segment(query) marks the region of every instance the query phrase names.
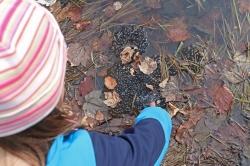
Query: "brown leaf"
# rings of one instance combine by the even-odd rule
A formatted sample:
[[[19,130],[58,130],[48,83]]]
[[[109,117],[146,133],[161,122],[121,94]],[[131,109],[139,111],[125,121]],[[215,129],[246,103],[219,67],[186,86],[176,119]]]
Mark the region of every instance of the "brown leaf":
[[[143,60],[139,66],[140,71],[143,72],[143,73],[148,75],[153,73],[155,69],[156,71],[157,67],[157,64],[154,60],[149,57],[146,57],[144,61]]]
[[[117,105],[121,100],[118,93],[114,91],[112,92],[104,92],[105,98],[106,100],[103,101],[106,105],[112,108],[115,108]]]
[[[242,13],[250,13],[250,0],[238,0],[239,7],[239,11]]]
[[[133,48],[129,47],[125,47],[123,51],[121,52],[120,56],[122,63],[123,64],[127,64],[131,62],[132,60],[133,55],[135,52],[135,50]]]
[[[91,23],[91,21],[84,20],[79,22],[78,21],[75,25],[75,28],[80,31],[82,31],[86,30],[86,29]]]
[[[68,18],[75,22],[79,21],[81,18],[81,8],[79,8],[79,7],[69,3],[66,7],[62,8],[61,7],[60,3],[59,1],[54,4],[54,5],[50,7],[50,10],[53,14],[58,22],[64,21],[67,17]]]
[[[190,38],[190,35],[187,29],[187,26],[184,21],[184,18],[176,18],[172,20],[171,20],[169,24],[171,25],[168,27],[167,28],[166,34],[169,39],[174,42],[178,42],[188,40],[186,39]]]
[[[145,4],[146,6],[154,9],[158,9],[161,8],[161,0],[145,0]]]
[[[191,110],[191,113],[189,118],[188,121],[185,122],[177,129],[175,137],[176,141],[178,141],[178,142],[183,144],[185,140],[184,135],[184,134],[189,131],[188,130],[196,125],[201,118],[203,114],[203,111],[197,108],[193,108],[195,109]]]
[[[231,107],[233,103],[233,99],[234,97],[232,92],[228,89],[224,83],[220,82],[215,82],[208,90],[208,95],[213,98],[212,99],[219,113],[228,113],[231,109]]]
[[[97,126],[98,123],[96,119],[86,116],[84,116],[81,121],[81,125],[85,126],[83,127],[87,127],[94,128],[96,126]]]
[[[89,63],[90,59],[91,51],[89,46],[88,45],[84,46],[80,45],[82,44],[76,43],[71,43],[68,45],[69,49],[68,47],[68,52],[67,57],[68,55],[68,60],[69,60],[72,66],[77,66],[81,64],[85,66]]]
[[[80,20],[81,18],[81,8],[77,6],[73,5],[71,6],[70,7],[67,12],[67,17],[71,19],[72,21],[76,22]]]
[[[184,109],[180,109],[176,107],[176,106],[169,102],[167,106],[168,106],[169,110],[168,108],[171,117],[177,116],[175,115],[179,112],[185,115],[188,114],[184,111],[182,110]]]
[[[86,76],[88,77],[85,77],[83,81],[82,80],[79,87],[80,95],[81,96],[85,96],[93,90],[94,90],[94,82],[92,78],[93,77]]]
[[[105,85],[108,89],[113,90],[117,85],[117,81],[113,78],[111,76],[107,76],[106,78],[105,76],[104,83]]]
[[[97,111],[95,117],[96,120],[99,121],[103,121],[104,119],[104,115],[101,111]]]

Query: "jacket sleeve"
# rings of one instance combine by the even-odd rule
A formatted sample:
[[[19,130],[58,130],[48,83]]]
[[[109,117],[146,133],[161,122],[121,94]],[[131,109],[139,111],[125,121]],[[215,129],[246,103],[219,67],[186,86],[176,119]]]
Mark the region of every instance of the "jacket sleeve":
[[[92,141],[95,153],[95,157],[97,166],[115,166],[119,165],[130,166],[152,166],[154,165],[159,166],[167,150],[170,138],[171,130],[172,126],[171,119],[168,113],[163,109],[159,107],[149,107],[144,109],[136,119],[136,123],[133,127],[129,129],[124,131],[121,135],[115,137],[93,132],[89,133]]]
[[[83,165],[90,166],[115,166],[119,165],[130,166],[153,166],[151,165],[159,166],[168,148],[172,126],[171,118],[165,110],[159,107],[149,107],[144,109],[136,119],[136,122],[134,126],[126,130],[120,136],[110,136],[94,132],[88,132],[85,130],[78,130],[66,136],[59,136],[54,142],[51,147],[47,157],[47,166],[66,166],[70,165],[79,166]]]

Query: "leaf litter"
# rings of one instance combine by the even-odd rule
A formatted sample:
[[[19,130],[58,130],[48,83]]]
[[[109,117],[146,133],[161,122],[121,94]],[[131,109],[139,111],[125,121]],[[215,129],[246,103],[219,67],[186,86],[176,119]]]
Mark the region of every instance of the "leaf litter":
[[[74,118],[83,116],[81,123],[88,129],[99,131],[110,134],[117,134],[133,124],[133,119],[150,101],[155,100],[159,106],[167,108],[172,117],[174,127],[169,152],[164,165],[181,165],[208,164],[239,165],[239,163],[249,163],[247,156],[249,147],[245,143],[248,138],[246,134],[249,127],[245,124],[249,121],[249,97],[249,64],[248,47],[235,48],[235,47],[248,45],[248,29],[249,21],[247,0],[235,0],[236,3],[227,3],[222,5],[222,2],[194,1],[190,3],[185,3],[178,0],[173,2],[165,1],[149,0],[144,3],[140,2],[110,1],[99,3],[83,3],[70,1],[65,6],[57,2],[49,8],[56,17],[65,36],[69,49],[68,56],[70,64],[67,69],[66,82],[66,101],[74,103],[63,107],[63,111]],[[232,17],[224,17],[224,10],[229,10],[231,5],[235,5]],[[114,79],[107,84],[104,78],[109,76]],[[237,109],[234,105],[241,104]],[[179,154],[184,148],[185,153]],[[176,160],[170,160],[173,155]],[[234,61],[233,65],[227,61]],[[229,161],[230,157],[236,159]],[[232,27],[232,32],[227,32]],[[163,58],[166,63],[161,63]],[[230,134],[222,131],[230,131]],[[133,17],[136,12],[137,18]],[[210,124],[206,123],[209,118]],[[210,3],[215,7],[210,7]]]

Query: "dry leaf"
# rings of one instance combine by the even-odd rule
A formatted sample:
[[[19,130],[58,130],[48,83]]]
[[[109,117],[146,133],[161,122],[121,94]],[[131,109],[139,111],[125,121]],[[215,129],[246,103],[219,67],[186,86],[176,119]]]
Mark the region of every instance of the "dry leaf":
[[[153,91],[154,89],[153,85],[146,84],[146,87],[151,90]]]
[[[104,119],[104,115],[101,111],[97,111],[95,117],[96,120],[99,121],[103,121]]]
[[[117,105],[121,100],[118,93],[114,91],[112,92],[104,92],[105,98],[106,100],[103,101],[106,105],[112,108],[115,108]]]
[[[197,108],[193,108],[195,109],[191,110],[191,113],[189,118],[188,121],[185,122],[177,129],[175,137],[176,141],[182,144],[183,144],[185,139],[184,134],[189,131],[187,130],[195,126],[201,118],[203,114],[203,111]]]
[[[71,63],[71,66],[77,66],[81,64],[86,67],[89,62],[91,53],[90,46],[89,48],[86,44],[86,46],[82,46],[81,44],[77,43],[71,43],[67,46],[69,47],[68,50],[68,54],[67,54],[69,62]]]
[[[82,31],[86,30],[86,29],[91,23],[91,21],[88,21],[84,20],[79,22],[78,21],[75,25],[75,28],[80,31]]]
[[[165,88],[168,82],[169,78],[167,78],[163,80],[159,85],[159,87],[164,88]]]
[[[146,57],[144,61],[141,62],[141,65],[139,65],[139,68],[142,73],[143,71],[143,73],[148,75],[153,73],[155,69],[156,71],[157,67],[157,64],[154,60],[149,57]]]
[[[223,82],[216,82],[218,83],[214,83],[208,90],[208,94],[211,98],[212,97],[214,103],[219,113],[228,113],[231,109],[231,105],[232,107],[234,97],[233,94],[226,86]]]
[[[71,19],[72,21],[76,22],[80,20],[81,18],[81,8],[77,6],[73,5],[74,6],[71,6],[67,12],[67,17]]]
[[[134,68],[130,68],[130,74],[133,76],[135,76],[135,72]]]
[[[117,11],[121,9],[123,5],[120,1],[117,1],[113,3],[113,6],[116,11]]]
[[[179,112],[185,115],[188,114],[183,110],[176,107],[176,106],[169,102],[168,105],[169,110],[168,108],[171,117],[177,116],[175,115]]]
[[[94,82],[92,78],[93,77],[86,76],[88,77],[85,77],[83,81],[81,81],[79,88],[80,96],[83,96],[84,97],[94,89]]]
[[[135,52],[135,50],[133,48],[129,47],[125,47],[121,53],[120,56],[122,63],[123,64],[127,64],[131,62],[132,60],[133,55]]]
[[[105,76],[104,83],[105,85],[108,89],[113,90],[117,85],[117,81],[113,78],[111,76],[107,76],[106,78]]]
[[[85,126],[83,127],[87,127],[94,128],[96,126],[97,126],[98,123],[96,119],[86,116],[84,116],[81,121],[81,125]]]
[[[93,118],[95,118],[96,112],[99,111],[107,111],[108,109],[101,98],[102,92],[101,90],[95,90],[91,92],[85,96],[85,101],[87,101],[83,104],[82,108],[84,111],[86,116]]]
[[[167,36],[171,41],[176,42],[184,41],[188,39],[189,37],[190,39],[190,35],[187,30],[187,26],[184,22],[184,18],[176,18],[169,22],[170,26],[168,27],[167,28]]]

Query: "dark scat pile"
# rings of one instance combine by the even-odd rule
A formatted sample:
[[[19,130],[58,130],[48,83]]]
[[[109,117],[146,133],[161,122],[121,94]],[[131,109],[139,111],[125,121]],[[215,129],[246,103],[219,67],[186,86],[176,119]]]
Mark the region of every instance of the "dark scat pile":
[[[111,48],[116,56],[119,56],[122,50],[127,46],[133,47],[136,46],[141,54],[145,53],[146,48],[148,47],[149,43],[148,44],[147,34],[143,27],[140,26],[128,25],[124,26],[121,26],[117,27],[114,33],[113,37],[112,48]]]
[[[114,90],[119,94],[122,101],[118,104],[116,108],[112,109],[113,113],[121,113],[130,112],[133,110],[141,110],[151,101],[155,101],[160,99],[160,92],[158,86],[161,80],[161,75],[159,61],[159,57],[152,57],[157,63],[157,68],[152,74],[148,75],[142,73],[139,69],[135,70],[135,76],[131,76],[130,69],[132,68],[131,64],[122,65],[120,61],[113,66],[110,70],[109,74],[113,77],[118,81],[118,85]],[[128,46],[133,47],[137,47],[138,52],[143,55],[144,54],[149,44],[147,38],[147,34],[143,27],[139,26],[133,26],[121,26],[117,28],[114,32],[113,36],[112,49],[113,53],[118,57],[124,48]],[[146,87],[146,84],[151,85],[155,88],[153,91]]]
[[[119,113],[130,112],[135,109],[136,110],[141,110],[151,101],[155,101],[160,99],[160,93],[158,85],[159,85],[161,78],[159,64],[157,69],[150,75],[146,75],[140,71],[138,69],[135,73],[135,76],[130,75],[130,71],[131,65],[122,65],[120,62],[119,64],[115,64],[112,68],[110,72],[110,75],[115,78],[118,82],[118,84],[116,88],[115,87],[116,92],[120,95],[120,97],[122,100],[113,111],[115,113]],[[154,87],[154,91],[153,91],[146,87],[146,84],[152,85]]]

